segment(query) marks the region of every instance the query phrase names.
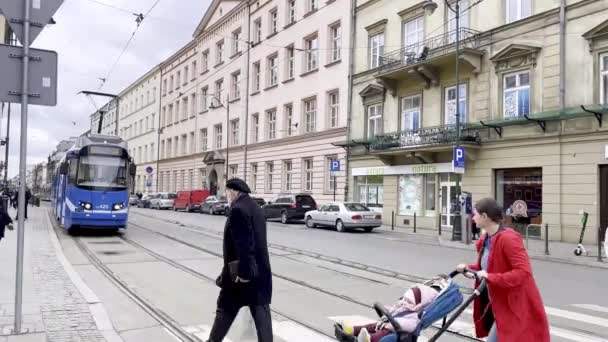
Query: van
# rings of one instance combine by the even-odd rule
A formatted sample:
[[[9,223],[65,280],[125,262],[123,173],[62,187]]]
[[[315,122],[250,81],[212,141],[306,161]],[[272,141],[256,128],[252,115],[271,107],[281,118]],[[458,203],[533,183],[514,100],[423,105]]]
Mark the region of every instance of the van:
[[[173,207],[175,211],[180,210],[184,210],[188,212],[195,211],[199,211],[201,203],[205,201],[210,194],[209,190],[192,190],[190,191],[180,191],[177,193],[177,197],[174,202],[174,206]]]

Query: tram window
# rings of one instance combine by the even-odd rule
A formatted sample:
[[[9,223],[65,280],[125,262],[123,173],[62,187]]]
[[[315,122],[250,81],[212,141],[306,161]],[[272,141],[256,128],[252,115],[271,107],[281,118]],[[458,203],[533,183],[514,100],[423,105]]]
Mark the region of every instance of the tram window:
[[[69,165],[68,180],[69,184],[75,184],[76,178],[77,178],[78,162],[77,160],[71,160],[70,162],[69,160]]]

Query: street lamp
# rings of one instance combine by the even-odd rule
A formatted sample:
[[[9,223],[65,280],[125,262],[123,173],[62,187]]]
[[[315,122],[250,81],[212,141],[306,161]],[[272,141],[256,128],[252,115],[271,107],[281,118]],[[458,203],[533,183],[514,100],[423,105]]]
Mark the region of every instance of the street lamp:
[[[206,96],[215,99],[216,104],[212,103],[209,109],[224,108],[226,109],[226,142],[227,140],[226,147],[225,170],[225,179],[228,180],[229,162],[229,123],[230,103],[227,95],[226,104],[225,106],[219,98],[212,94],[208,94],[204,96]]]

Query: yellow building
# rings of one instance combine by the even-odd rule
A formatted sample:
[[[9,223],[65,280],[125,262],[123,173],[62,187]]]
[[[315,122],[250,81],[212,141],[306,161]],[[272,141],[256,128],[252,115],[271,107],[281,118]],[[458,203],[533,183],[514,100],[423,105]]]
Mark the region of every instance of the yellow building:
[[[550,224],[549,239],[575,241],[580,233],[580,210],[590,213],[586,241],[595,241],[598,227],[608,227],[608,128],[604,115],[608,111],[608,73],[608,1],[567,1],[561,8],[559,2],[546,0],[460,0],[459,58],[460,86],[456,96],[456,23],[454,14],[442,0],[436,0],[437,9],[431,15],[428,1],[359,0],[356,7],[352,111],[347,142],[343,143],[348,155],[349,199],[383,207],[385,224],[390,224],[393,216],[396,225],[448,231],[452,230],[458,180],[464,191],[471,192],[474,201],[486,196],[495,197],[504,207],[508,222],[520,228],[530,224]],[[456,105],[461,111],[460,145],[466,148],[466,165],[462,176],[452,168],[453,148],[456,144]],[[545,234],[533,229],[531,234]]]

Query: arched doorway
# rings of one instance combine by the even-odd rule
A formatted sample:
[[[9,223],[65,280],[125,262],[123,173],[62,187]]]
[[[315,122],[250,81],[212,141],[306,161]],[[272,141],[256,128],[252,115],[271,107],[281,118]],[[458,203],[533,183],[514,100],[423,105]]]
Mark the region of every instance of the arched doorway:
[[[211,196],[212,195],[217,195],[218,177],[217,173],[215,169],[212,169],[210,173],[208,179],[209,188]]]

